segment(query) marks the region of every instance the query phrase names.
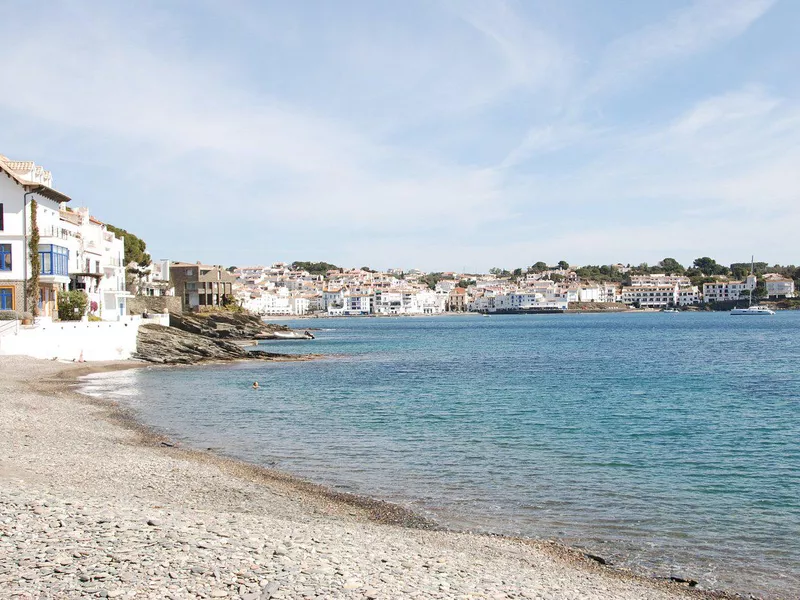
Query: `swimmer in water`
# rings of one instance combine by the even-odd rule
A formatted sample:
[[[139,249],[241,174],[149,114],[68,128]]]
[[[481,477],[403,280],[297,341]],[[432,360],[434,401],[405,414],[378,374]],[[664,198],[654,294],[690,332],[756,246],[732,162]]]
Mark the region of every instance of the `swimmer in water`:
[[[255,381],[252,386],[254,390],[259,388],[259,385],[257,381]]]

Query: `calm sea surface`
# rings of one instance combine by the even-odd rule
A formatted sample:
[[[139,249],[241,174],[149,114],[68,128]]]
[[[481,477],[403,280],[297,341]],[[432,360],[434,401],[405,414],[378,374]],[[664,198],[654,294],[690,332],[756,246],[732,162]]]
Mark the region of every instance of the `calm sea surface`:
[[[306,320],[292,325],[319,328],[316,341],[266,343],[274,351],[324,353],[332,358],[308,363],[271,363],[120,372],[89,378],[87,391],[114,397],[135,410],[143,421],[185,443],[285,470],[339,489],[390,500],[423,512],[449,527],[563,540],[645,573],[696,578],[705,586],[791,598],[800,596],[800,312],[782,312],[772,317],[732,317],[726,313],[571,315]]]

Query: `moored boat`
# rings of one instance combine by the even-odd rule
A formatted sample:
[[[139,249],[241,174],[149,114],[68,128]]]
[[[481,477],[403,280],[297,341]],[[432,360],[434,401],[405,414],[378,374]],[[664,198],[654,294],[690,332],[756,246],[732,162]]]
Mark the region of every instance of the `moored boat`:
[[[735,308],[730,311],[730,315],[774,315],[775,311],[772,310],[765,306],[756,305],[754,306],[749,306],[745,308]]]

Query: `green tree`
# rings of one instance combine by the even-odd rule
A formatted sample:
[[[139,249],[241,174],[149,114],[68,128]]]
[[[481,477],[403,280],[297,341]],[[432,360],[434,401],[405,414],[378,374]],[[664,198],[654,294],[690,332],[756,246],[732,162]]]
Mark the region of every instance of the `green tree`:
[[[76,321],[80,320],[86,312],[88,301],[87,295],[83,291],[76,290],[72,291],[64,291],[58,292],[58,315],[60,320],[65,321]]]
[[[107,230],[116,236],[124,240],[124,259],[125,265],[135,263],[142,267],[146,267],[152,263],[151,257],[146,251],[146,243],[139,237],[123,229],[107,224],[106,226]]]
[[[476,284],[476,280],[472,279],[463,279],[458,282],[458,287],[466,289],[468,287]]]
[[[489,274],[491,274],[497,276],[501,275],[503,271],[504,270],[498,267],[493,267],[489,269]]]
[[[37,218],[38,208],[38,203],[33,197],[30,206],[30,212],[31,235],[28,242],[28,248],[30,257],[31,273],[27,283],[27,288],[25,292],[28,306],[30,307],[30,311],[34,317],[38,316],[39,312],[38,302],[40,293],[39,288],[41,265],[39,250],[40,235],[39,231]]]
[[[567,261],[563,260],[562,260],[558,262],[558,268],[562,270],[566,270],[569,269],[570,265]]]
[[[760,275],[766,273],[769,269],[769,265],[765,262],[756,262],[754,263],[734,263],[730,265],[730,270],[732,275],[737,278],[744,278],[750,273],[752,265],[755,275]],[[780,272],[782,268],[776,264],[777,268],[772,270]]]
[[[729,271],[727,267],[719,264],[713,259],[709,257],[702,257],[694,260],[693,266],[705,275],[707,276],[720,275],[726,275]]]
[[[294,261],[291,266],[293,270],[304,270],[313,275],[324,275],[331,270],[339,270],[339,267],[333,264],[324,262]]]
[[[425,275],[420,278],[420,281],[426,284],[429,288],[433,290],[438,282],[446,278],[442,273],[431,273]]]
[[[533,273],[540,273],[549,269],[548,264],[542,261],[538,261],[530,267],[529,271]]]
[[[659,266],[668,274],[683,274],[685,270],[684,266],[677,261],[676,259],[672,258],[664,258],[659,262]]]

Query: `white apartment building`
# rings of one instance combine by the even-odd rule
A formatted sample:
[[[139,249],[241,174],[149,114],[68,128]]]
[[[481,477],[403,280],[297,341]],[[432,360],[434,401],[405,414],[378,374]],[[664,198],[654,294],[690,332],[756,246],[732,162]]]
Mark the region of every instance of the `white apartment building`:
[[[11,161],[0,155],[0,310],[32,311],[34,302],[40,315],[48,317],[57,317],[57,292],[67,289],[69,282],[69,250],[60,226],[59,211],[62,204],[71,201],[69,197],[52,188],[52,174],[30,161]],[[30,252],[28,246],[31,233],[31,203],[35,200],[37,204],[36,217],[40,237],[38,251],[40,261],[39,278],[39,288],[31,302],[24,291],[31,274]]]
[[[698,286],[682,286],[678,288],[678,299],[677,303],[679,307],[688,306],[699,304],[701,300],[701,297]]]
[[[60,232],[70,252],[69,267],[70,289],[84,291],[89,298],[89,313],[108,321],[118,320],[127,314],[127,299],[133,296],[126,289],[126,269],[124,263],[124,240],[107,230],[106,225],[92,216],[88,208],[80,207],[73,211],[61,210],[60,215]]]
[[[688,277],[680,275],[652,274],[648,274],[644,275],[630,275],[631,286],[659,285],[671,285],[688,286],[692,284]]]
[[[342,308],[345,291],[343,288],[329,288],[322,291],[322,310],[328,311],[332,308]]]
[[[601,302],[622,302],[621,286],[615,283],[609,283],[608,282],[600,284],[601,292]]]
[[[483,295],[475,298],[470,304],[470,311],[486,313],[541,312],[562,312],[568,309],[568,301],[561,299],[547,299],[540,293],[524,291],[507,293],[499,293],[487,292]]]
[[[442,292],[437,292],[433,290],[421,290],[413,298],[413,303],[409,314],[416,314],[431,315],[444,313],[446,309],[448,297],[448,293]]]
[[[745,281],[720,281],[703,284],[703,298],[705,302],[713,302],[738,300],[747,295],[750,291],[755,290],[757,281],[755,275],[748,275]]]
[[[622,292],[622,302],[628,305],[636,305],[642,308],[664,308],[677,305],[679,296],[679,286],[676,284],[655,285],[649,284],[650,285],[624,286]]]
[[[327,313],[331,316],[365,316],[373,313],[373,306],[374,298],[373,294],[366,294],[352,293],[348,292],[343,295],[341,306],[330,305]]]
[[[262,291],[244,300],[243,308],[262,316],[287,316],[293,314],[290,293],[284,288],[280,288],[275,291]]]

